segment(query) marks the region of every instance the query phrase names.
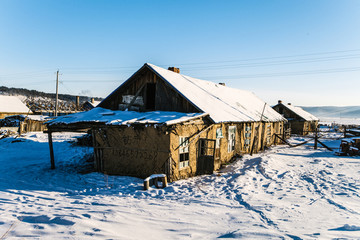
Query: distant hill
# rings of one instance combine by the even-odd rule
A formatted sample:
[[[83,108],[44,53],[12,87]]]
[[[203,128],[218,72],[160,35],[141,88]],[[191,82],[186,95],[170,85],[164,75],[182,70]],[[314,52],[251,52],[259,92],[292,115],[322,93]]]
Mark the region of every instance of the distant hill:
[[[34,90],[30,90],[23,88],[9,88],[4,86],[0,86],[0,95],[20,96],[24,96],[27,98],[37,98],[39,97],[51,99],[55,99],[56,95],[55,93],[47,93],[39,91]],[[59,99],[65,101],[71,102],[75,102],[76,101],[76,97],[75,95],[63,94],[59,94]],[[91,97],[85,96],[80,96],[80,102],[83,102],[87,101],[91,99]],[[99,101],[103,100],[102,99],[102,98],[94,97],[94,100]]]
[[[360,106],[347,106],[343,107],[329,106],[321,106],[319,107],[302,107],[304,110],[309,112],[317,117],[322,118],[360,118]]]
[[[30,90],[22,88],[9,88],[4,86],[0,86],[0,95],[16,96],[20,98],[23,103],[34,113],[38,114],[49,113],[53,113],[55,109],[55,102],[56,94],[52,93],[46,93],[34,90]],[[90,100],[93,97],[83,96],[79,96],[79,104],[76,104],[76,97],[78,96],[73,95],[63,94],[59,94],[58,109],[59,113],[63,113],[67,114],[71,112],[81,111],[88,110],[88,109],[84,103]],[[94,100],[96,101],[100,101],[103,99],[95,97]]]

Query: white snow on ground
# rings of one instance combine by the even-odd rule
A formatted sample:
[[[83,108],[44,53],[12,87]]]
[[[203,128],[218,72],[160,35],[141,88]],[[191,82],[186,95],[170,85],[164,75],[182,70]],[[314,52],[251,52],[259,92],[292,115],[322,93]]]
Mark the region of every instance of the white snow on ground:
[[[6,138],[0,140],[0,238],[9,239],[28,239],[32,238],[51,239],[216,239],[226,238],[257,239],[330,239],[335,238],[360,239],[360,157],[339,157],[324,149],[314,150],[311,143],[295,148],[290,148],[284,145],[273,147],[265,152],[251,156],[247,155],[215,174],[196,177],[171,183],[164,189],[142,190],[142,179],[117,176],[108,176],[98,173],[80,174],[80,165],[84,164],[83,157],[92,153],[91,147],[73,147],[69,140],[75,138],[75,134],[54,134],[54,147],[57,169],[50,170],[48,146],[46,135],[41,133],[29,133],[20,138]],[[333,148],[339,146],[339,141],[322,140]],[[302,141],[306,138],[291,139],[294,144]]]
[[[320,119],[320,123],[323,124],[327,124],[329,125],[333,123],[335,124],[346,125],[360,125],[360,118],[331,118],[321,117]]]

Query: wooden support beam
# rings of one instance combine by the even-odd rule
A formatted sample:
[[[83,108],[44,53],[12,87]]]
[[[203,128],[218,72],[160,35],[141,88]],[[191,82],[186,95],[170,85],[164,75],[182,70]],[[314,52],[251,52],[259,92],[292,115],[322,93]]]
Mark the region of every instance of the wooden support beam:
[[[203,134],[203,132],[208,130],[209,129],[214,126],[213,124],[209,126],[201,130],[201,131],[194,135],[190,137],[189,138],[189,145],[199,137],[202,132]],[[181,144],[177,146],[174,150],[176,150],[180,148],[182,144]]]
[[[323,143],[317,139],[316,141],[324,147],[330,151],[333,151],[333,149],[331,149],[331,148],[327,146]]]
[[[55,165],[54,154],[53,148],[52,133],[51,131],[46,132],[48,133],[48,138],[50,153],[51,169],[55,169]]]
[[[99,171],[99,167],[97,154],[96,143],[96,134],[94,129],[93,128],[91,132],[92,136],[92,139],[94,151],[94,168],[98,171]]]
[[[251,147],[250,154],[252,157],[253,153],[255,146],[257,147],[259,145],[257,144],[259,131],[260,123],[259,124],[255,129],[256,134],[255,135],[253,139],[252,145]]]
[[[129,108],[134,104],[137,98],[140,94],[143,89],[146,85],[146,83],[144,83],[136,93],[132,100],[131,101],[126,107],[126,109],[127,109],[131,110]]]
[[[297,147],[305,144],[313,140],[314,139],[309,139],[311,140],[308,140],[304,142],[294,145],[290,146],[293,147]]]
[[[318,133],[316,128],[315,135],[314,147],[315,151],[317,149],[318,137]]]
[[[284,139],[278,135],[277,134],[273,134],[276,135],[274,136],[278,138],[286,144],[290,146],[291,148],[292,146],[292,145]]]

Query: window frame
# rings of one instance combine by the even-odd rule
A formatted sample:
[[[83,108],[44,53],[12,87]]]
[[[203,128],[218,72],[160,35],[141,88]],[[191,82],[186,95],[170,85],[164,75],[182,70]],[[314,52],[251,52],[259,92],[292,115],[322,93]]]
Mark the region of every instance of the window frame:
[[[244,146],[245,150],[249,149],[251,145],[252,129],[251,123],[247,123],[245,124],[244,139]]]
[[[179,136],[179,169],[183,169],[189,166],[190,151],[189,150],[189,138],[184,136]]]
[[[236,126],[228,126],[228,152],[233,152],[235,150],[236,136]]]

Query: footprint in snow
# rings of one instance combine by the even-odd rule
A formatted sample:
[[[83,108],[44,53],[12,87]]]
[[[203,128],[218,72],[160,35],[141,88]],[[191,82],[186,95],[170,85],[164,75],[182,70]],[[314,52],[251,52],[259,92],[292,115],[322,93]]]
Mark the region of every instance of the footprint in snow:
[[[328,230],[331,231],[360,231],[360,227],[358,226],[345,224],[344,226],[336,228],[330,229]]]
[[[61,217],[57,217],[51,218],[45,215],[40,215],[38,216],[19,216],[18,219],[19,220],[23,222],[41,224],[48,224],[67,225],[73,225],[76,223],[65,219]]]

